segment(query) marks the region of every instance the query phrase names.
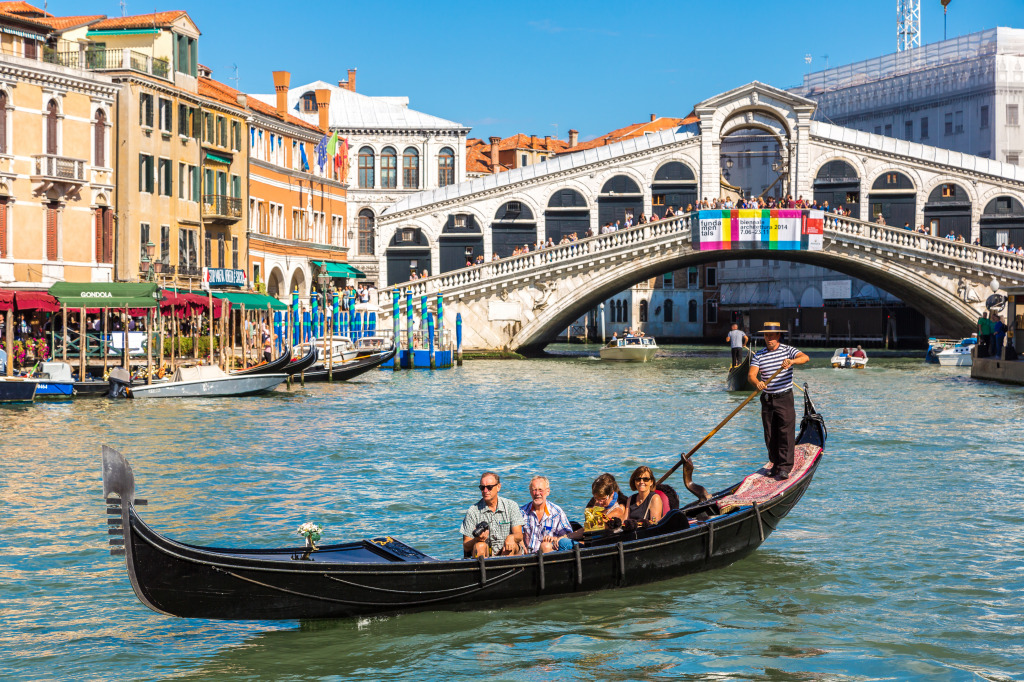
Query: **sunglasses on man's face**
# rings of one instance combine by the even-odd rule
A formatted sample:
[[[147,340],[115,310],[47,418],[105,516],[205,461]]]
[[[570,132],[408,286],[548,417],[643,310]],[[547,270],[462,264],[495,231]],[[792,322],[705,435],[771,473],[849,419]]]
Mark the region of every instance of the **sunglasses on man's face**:
[[[496,487],[500,484],[496,484],[488,485],[480,484],[479,487],[480,491],[489,491]]]

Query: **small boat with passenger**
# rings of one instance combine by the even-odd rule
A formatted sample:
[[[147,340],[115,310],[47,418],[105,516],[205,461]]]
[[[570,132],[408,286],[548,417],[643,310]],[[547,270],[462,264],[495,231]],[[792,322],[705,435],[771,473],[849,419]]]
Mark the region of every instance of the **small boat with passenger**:
[[[131,585],[140,602],[157,612],[178,617],[251,620],[337,618],[437,609],[489,608],[519,600],[585,593],[664,580],[727,566],[751,553],[771,535],[806,492],[822,459],[828,430],[805,392],[803,416],[790,478],[779,481],[764,466],[735,484],[713,494],[687,480],[687,486],[699,499],[668,512],[656,525],[597,532],[570,549],[546,553],[474,559],[436,559],[389,535],[315,548],[237,549],[196,546],[166,537],[152,529],[138,514],[134,472],[122,454],[107,446],[102,447],[104,500],[107,507],[111,554],[124,556]],[[684,474],[693,470],[684,454]]]
[[[653,337],[626,336],[622,338],[616,338],[600,349],[599,353],[601,360],[629,362],[648,362],[654,358],[658,350],[657,343]]]
[[[834,353],[830,361],[833,368],[841,368],[864,369],[868,361],[867,356],[859,357],[854,354],[857,349],[845,348],[837,348]]]

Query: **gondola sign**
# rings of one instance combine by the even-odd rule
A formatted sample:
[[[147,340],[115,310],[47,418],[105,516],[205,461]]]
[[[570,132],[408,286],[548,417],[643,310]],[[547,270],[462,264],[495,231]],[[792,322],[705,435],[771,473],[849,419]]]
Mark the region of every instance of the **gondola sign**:
[[[823,237],[823,213],[819,211],[806,211],[799,209],[736,209],[732,210],[702,210],[698,212],[698,229],[693,238],[693,248],[701,251],[720,250],[821,250]]]

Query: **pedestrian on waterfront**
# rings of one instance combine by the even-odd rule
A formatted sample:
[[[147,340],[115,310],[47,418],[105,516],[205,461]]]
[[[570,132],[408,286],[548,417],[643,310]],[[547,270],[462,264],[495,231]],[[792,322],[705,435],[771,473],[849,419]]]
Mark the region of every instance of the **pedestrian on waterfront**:
[[[978,336],[978,342],[976,350],[977,357],[987,357],[989,354],[992,332],[992,320],[989,319],[989,314],[986,310],[977,320]]]
[[[566,536],[574,531],[564,511],[557,505],[548,500],[550,489],[549,480],[543,476],[535,476],[530,480],[529,489],[532,501],[522,506],[521,511],[524,518],[525,549],[532,553],[571,550],[574,542]]]
[[[1002,359],[1001,353],[1005,336],[1008,327],[1001,321],[1000,315],[996,314],[992,318],[992,330],[990,350],[990,356]]]
[[[766,322],[760,333],[764,335],[765,346],[752,356],[748,380],[762,393],[760,398],[763,429],[770,462],[773,466],[772,476],[780,481],[789,477],[794,461],[795,427],[796,422],[793,393],[793,365],[809,362],[808,356],[794,347],[781,343],[783,330],[780,322]],[[779,375],[771,378],[781,368]]]
[[[748,336],[738,328],[738,324],[731,324],[731,329],[727,336],[727,342],[730,344],[732,357],[732,366],[734,367],[740,364],[742,360],[742,350],[747,344],[749,340]]]
[[[264,361],[269,363],[271,361],[273,354],[273,347],[271,338],[269,335],[264,337],[263,344],[263,357]]]
[[[499,496],[501,485],[499,476],[492,472],[486,472],[481,476],[479,487],[481,494],[481,499],[467,510],[461,528],[463,539],[464,556],[474,558],[481,557],[517,555],[524,553],[523,536],[523,518],[521,508],[511,500]]]

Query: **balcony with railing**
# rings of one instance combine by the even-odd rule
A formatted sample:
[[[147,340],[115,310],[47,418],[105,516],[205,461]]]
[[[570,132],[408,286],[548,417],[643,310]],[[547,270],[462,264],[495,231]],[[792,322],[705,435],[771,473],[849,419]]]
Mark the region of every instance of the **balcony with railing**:
[[[83,45],[80,49],[58,50],[48,48],[44,51],[43,58],[46,62],[68,67],[98,71],[128,70],[148,74],[165,79],[171,79],[171,74],[169,60],[154,57],[132,50],[120,48],[100,48]]]
[[[32,156],[34,162],[32,180],[53,183],[63,183],[69,185],[79,185],[87,183],[86,172],[86,160],[49,154],[41,154]]]
[[[236,222],[242,218],[243,212],[242,200],[239,198],[216,194],[207,194],[203,196],[202,209],[203,217],[216,222],[231,223]]]

